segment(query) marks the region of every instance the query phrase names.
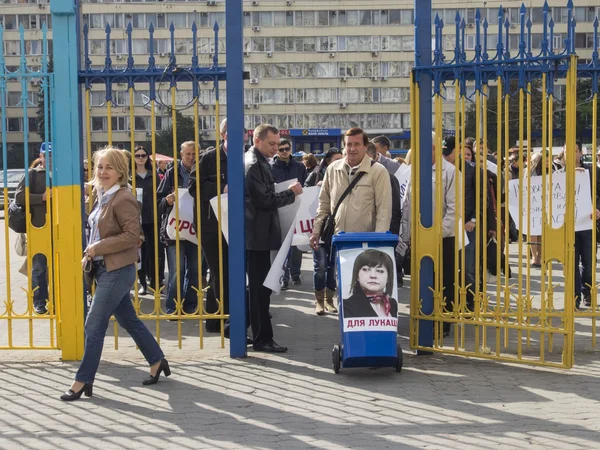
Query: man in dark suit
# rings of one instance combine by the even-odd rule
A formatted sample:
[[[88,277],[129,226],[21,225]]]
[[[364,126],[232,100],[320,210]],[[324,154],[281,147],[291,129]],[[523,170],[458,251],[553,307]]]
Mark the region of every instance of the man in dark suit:
[[[277,209],[295,202],[295,197],[302,192],[302,185],[296,182],[283,192],[276,193],[269,159],[277,153],[280,139],[278,128],[263,123],[254,130],[254,145],[245,155],[246,188],[245,193],[245,221],[247,272],[249,283],[250,319],[253,336],[253,346],[256,351],[284,353],[288,348],[278,345],[273,339],[273,332],[269,312],[271,290],[263,285],[271,266],[270,252],[281,247],[281,228]]]
[[[206,299],[206,312],[211,313],[217,313],[219,305],[217,299],[222,302],[224,314],[229,314],[228,243],[221,235],[223,253],[219,254],[219,238],[221,234],[217,215],[211,208],[210,199],[227,192],[227,157],[228,153],[227,140],[227,123],[225,118],[221,124],[220,129],[222,140],[219,155],[220,170],[217,172],[217,153],[216,149],[209,150],[203,153],[199,161],[200,205],[200,214],[197,210],[197,177],[195,165],[192,169],[188,191],[194,200],[194,226],[201,238],[201,245],[211,273],[211,282]],[[210,332],[220,332],[220,320],[209,318],[206,322],[206,329]],[[223,277],[223,292],[220,291],[220,276],[219,263],[222,259]],[[229,337],[229,328],[225,326],[225,336]]]

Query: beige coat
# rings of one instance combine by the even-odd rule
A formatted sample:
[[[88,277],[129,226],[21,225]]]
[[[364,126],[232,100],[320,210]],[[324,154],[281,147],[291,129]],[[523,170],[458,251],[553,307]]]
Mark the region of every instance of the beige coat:
[[[455,182],[457,182],[456,177],[455,166],[448,162],[442,157],[442,202],[441,206],[442,216],[442,227],[441,225],[442,238],[455,237],[455,221],[457,210],[460,214],[461,208],[460,202],[456,202],[456,189]],[[410,241],[411,231],[412,183],[409,183],[407,188],[406,199],[403,204],[402,217],[401,240],[406,242]],[[431,206],[434,221],[436,211],[435,207],[436,197],[436,165],[434,164],[432,168],[432,199]]]
[[[352,191],[344,200],[338,210],[335,220],[335,233],[342,232],[385,232],[389,230],[392,212],[392,199],[390,178],[387,169],[379,164],[371,165],[371,158],[365,156],[357,172],[366,172],[359,181]],[[319,204],[314,226],[315,233],[320,233],[323,221],[328,214],[332,213],[339,199],[351,182],[345,157],[334,162],[328,167],[324,178],[319,197]]]

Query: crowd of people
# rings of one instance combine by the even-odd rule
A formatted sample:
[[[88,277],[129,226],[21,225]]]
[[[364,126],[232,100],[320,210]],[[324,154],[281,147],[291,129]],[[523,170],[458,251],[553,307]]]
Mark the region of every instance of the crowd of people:
[[[271,252],[280,249],[283,235],[277,209],[292,204],[305,188],[320,186],[317,212],[309,242],[312,253],[315,314],[337,313],[335,270],[330,242],[331,235],[341,232],[390,232],[399,236],[395,266],[398,287],[402,286],[404,261],[411,239],[411,214],[413,191],[409,182],[402,191],[397,175],[402,165],[411,163],[410,151],[405,158],[392,158],[389,152],[391,142],[383,135],[372,139],[360,128],[351,128],[344,134],[344,149],[329,148],[319,161],[312,153],[295,161],[289,140],[280,138],[279,129],[265,123],[254,130],[252,147],[248,149],[229,149],[226,119],[220,125],[221,145],[201,152],[193,141],[183,142],[177,164],[161,168],[154,174],[149,151],[141,145],[133,150],[133,168],[130,154],[110,147],[95,153],[89,184],[93,188],[86,222],[88,241],[81,267],[96,286],[85,324],[85,352],[82,364],[69,391],[60,398],[73,401],[83,394],[90,396],[109,319],[112,315],[131,334],[151,368],[146,384],[154,384],[162,374],[169,376],[170,369],[158,344],[134,312],[130,295],[137,274],[140,296],[157,287],[165,298],[165,312],[176,322],[184,314],[199,313],[198,292],[207,283],[206,312],[217,313],[221,301],[223,313],[229,314],[227,241],[221,238],[223,252],[219,252],[220,227],[209,200],[228,192],[227,163],[229,151],[245,152],[245,221],[249,344],[257,351],[273,353],[287,352],[287,347],[276,344],[269,314],[271,290],[263,284],[271,267]],[[447,137],[443,142],[440,168],[436,162],[436,140],[433,134],[431,210],[441,215],[442,281],[447,311],[454,307],[456,272],[462,270],[467,284],[474,287],[477,263],[481,272],[488,268],[483,260],[476,261],[476,246],[497,238],[500,250],[505,248],[504,229],[510,226],[513,240],[514,223],[505,223],[507,200],[504,190],[497,191],[497,176],[541,175],[543,154],[535,153],[521,164],[499,161],[471,138],[458,147],[454,137]],[[390,289],[391,258],[381,255],[366,255],[364,267],[354,267],[352,299],[369,299],[365,304],[353,306],[353,311],[376,316],[397,314],[397,303]],[[595,250],[592,245],[592,230],[576,231],[575,245],[576,269],[575,290],[577,307],[590,304],[591,273],[595,268]],[[176,241],[167,233],[168,219],[182,189],[194,199],[194,230],[200,237],[201,247],[189,240]],[[42,148],[39,160],[29,171],[30,201],[33,226],[42,226],[46,218],[46,183],[50,149]],[[35,314],[46,314],[47,277],[45,256],[33,258],[32,278]],[[292,245],[287,256],[280,290],[305,283],[301,276],[302,250]],[[600,169],[595,163],[584,164],[579,141],[575,160],[579,170],[596,171],[598,206],[600,202]],[[541,265],[539,239],[528,242],[533,268]],[[548,171],[565,171],[567,159],[564,152],[546,166]],[[206,320],[207,331],[219,332],[220,320]],[[16,200],[24,205],[24,180],[17,189]],[[468,290],[466,308],[474,310],[473,287]],[[476,164],[477,157],[498,169],[484,173],[483,164]],[[203,274],[204,281],[198,279],[198,254],[203,258]],[[437,171],[441,171],[441,202],[438,206]],[[466,234],[468,242],[462,249],[457,231]],[[275,184],[288,182],[287,189],[275,190]],[[456,248],[460,250],[461,267],[456,267]],[[369,285],[380,286],[378,292],[369,292]],[[449,334],[451,324],[444,323],[444,334]],[[600,218],[598,209],[593,219]]]

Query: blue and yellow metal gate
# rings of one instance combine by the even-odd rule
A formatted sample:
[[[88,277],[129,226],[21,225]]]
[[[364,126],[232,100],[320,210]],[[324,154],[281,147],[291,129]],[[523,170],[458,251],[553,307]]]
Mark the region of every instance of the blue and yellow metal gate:
[[[169,123],[172,137],[169,153],[174,167],[179,167],[180,146],[185,142],[193,142],[195,149],[194,167],[190,170],[200,173],[199,162],[202,152],[199,119],[206,109],[214,110],[215,124],[221,123],[219,91],[219,81],[225,78],[224,67],[219,66],[219,27],[215,23],[214,30],[215,52],[210,65],[201,68],[198,62],[198,30],[195,24],[191,28],[192,51],[190,67],[185,62],[177,60],[175,49],[175,27],[171,24],[169,62],[163,68],[155,64],[156,56],[153,24],[149,24],[149,56],[147,68],[140,69],[133,56],[132,28],[130,23],[127,28],[127,69],[118,71],[112,68],[111,45],[111,29],[108,25],[105,30],[105,66],[100,69],[92,69],[89,53],[90,30],[86,24],[83,30],[84,66],[78,77],[85,87],[85,102],[84,119],[87,132],[87,158],[92,171],[93,165],[91,134],[92,109],[95,117],[99,117],[98,112],[103,110],[107,125],[107,146],[114,146],[112,119],[123,120],[128,124],[130,163],[131,170],[130,185],[136,194],[136,173],[135,148],[141,143],[136,139],[145,133],[136,133],[135,118],[136,98],[139,92],[148,92],[148,96],[142,96],[143,106],[150,111],[151,130],[149,134],[151,163],[149,174],[152,178],[153,232],[145,238],[154,240],[152,246],[155,250],[151,263],[155,274],[159,273],[159,251],[164,251],[159,244],[160,238],[161,217],[158,207],[157,191],[160,184],[157,161],[157,116],[162,117],[161,124]],[[199,347],[203,348],[204,334],[203,320],[221,320],[221,346],[224,346],[224,321],[229,318],[224,312],[222,299],[217,299],[218,310],[208,312],[204,304],[205,290],[201,283],[190,287],[196,294],[199,307],[194,311],[184,311],[183,287],[180,277],[176,277],[175,313],[167,314],[164,298],[167,293],[167,286],[160,286],[158,275],[149,287],[150,297],[138,295],[138,280],[133,291],[133,304],[141,319],[155,321],[156,338],[160,342],[162,324],[169,320],[176,321],[178,346],[183,346],[183,322],[199,321]],[[178,135],[178,113],[193,111],[193,133],[187,136]],[[197,279],[203,280],[202,232],[201,214],[197,214],[198,245],[194,246],[198,262]],[[176,273],[186,272],[186,267],[181,265],[182,239],[180,235],[181,226],[175,226],[175,249]],[[217,245],[221,256],[217,270],[220,284],[217,292],[223,292],[223,236],[219,233]],[[102,106],[92,108],[90,99],[95,86],[103,87],[104,101]],[[183,105],[178,101],[177,92],[185,89],[192,91],[191,99]],[[195,208],[199,212],[202,195],[200,180],[197,176],[195,196],[196,203]],[[221,158],[216,158],[217,166],[216,172],[217,191],[221,193]],[[209,91],[214,99],[213,105],[201,103],[203,91]],[[175,195],[174,209],[176,223],[182,223],[179,216],[179,196]],[[114,321],[114,346],[118,349],[118,324]],[[217,220],[221,222],[221,196],[217,200]],[[174,170],[174,186],[179,186],[179,170]],[[115,101],[117,96],[127,99],[124,108]],[[220,155],[222,143],[217,137],[215,145],[216,152]],[[91,186],[87,187],[87,195],[91,195]]]
[[[23,26],[20,30],[20,67],[15,73],[7,70],[4,55],[0,53],[0,83],[5,213],[10,203],[7,180],[7,113],[5,101],[7,92],[20,91],[24,122],[24,170],[32,163],[28,153],[29,117],[33,104],[28,95],[29,83],[39,85],[44,107],[44,140],[52,152],[46,152],[45,191],[46,223],[41,227],[32,225],[31,215],[27,214],[27,252],[21,272],[26,276],[19,279],[14,248],[16,234],[8,228],[8,220],[4,221],[4,253],[6,261],[4,308],[0,313],[0,349],[61,349],[63,359],[80,359],[83,353],[83,324],[86,298],[80,263],[85,238],[84,225],[89,207],[84,204],[91,191],[84,181],[92,175],[91,114],[105,117],[108,124],[106,146],[116,146],[113,137],[113,123],[129,122],[130,138],[127,146],[131,153],[131,187],[137,195],[133,149],[139,144],[135,131],[135,109],[141,96],[144,108],[150,111],[151,130],[148,136],[152,165],[153,240],[156,251],[152,258],[155,272],[159,270],[159,218],[156,193],[159,183],[156,154],[157,116],[171,125],[173,138],[168,153],[176,166],[179,161],[178,113],[184,108],[192,117],[194,130],[182,140],[193,142],[196,149],[195,169],[198,174],[201,147],[200,118],[212,113],[217,126],[225,116],[220,109],[219,83],[225,80],[224,58],[219,59],[219,28],[216,23],[213,31],[214,53],[208,65],[200,65],[197,51],[198,31],[195,24],[189,32],[194,45],[190,61],[177,61],[175,45],[175,28],[171,25],[168,64],[156,65],[157,47],[152,23],[148,28],[150,57],[142,63],[133,59],[132,42],[132,26],[126,28],[127,67],[123,70],[113,68],[111,54],[111,29],[107,26],[103,40],[106,54],[103,68],[93,69],[89,56],[89,29],[79,29],[79,13],[74,2],[67,0],[51,0],[54,49],[54,72],[50,72],[47,45],[47,29],[43,29],[43,51],[40,70],[34,71],[27,64]],[[235,224],[231,237],[229,269],[223,265],[224,240],[221,234],[218,238],[219,264],[214,270],[220,275],[219,292],[224,292],[224,271],[229,270],[232,306],[238,313],[231,320],[231,356],[238,357],[246,356],[245,321],[245,258],[243,233],[235,233],[239,226],[243,230],[243,162],[243,152],[232,152],[228,158],[228,192],[232,209],[229,213],[229,222]],[[199,348],[203,346],[203,321],[214,318],[220,325],[220,346],[224,347],[224,324],[228,317],[224,310],[222,299],[216,298],[217,307],[208,313],[204,304],[205,288],[200,282],[191,287],[198,300],[198,309],[184,312],[180,278],[176,277],[177,293],[175,313],[167,315],[164,306],[166,289],[156,283],[149,287],[150,296],[139,296],[136,287],[132,300],[141,318],[155,323],[156,337],[160,339],[165,321],[173,320],[178,347],[183,345],[185,323],[196,321],[199,325]],[[228,141],[231,148],[243,148],[242,0],[228,0],[226,13],[228,25],[227,60],[232,69],[227,72],[230,85],[227,92]],[[37,292],[41,292],[31,271],[44,266],[48,292],[43,301],[33,301]],[[24,181],[24,209],[31,212],[30,177],[25,176]],[[184,269],[178,264],[181,251],[180,227],[175,227],[176,272]],[[176,95],[180,88],[191,90],[191,99],[182,107]],[[91,106],[91,96],[98,88],[103,90],[104,101],[101,106]],[[202,279],[202,239],[198,232],[198,280]],[[199,212],[202,184],[196,183],[196,207]],[[221,183],[220,158],[216,158],[217,185]],[[179,199],[176,195],[174,211],[179,224]],[[118,348],[118,328],[115,321],[114,342]],[[217,217],[222,220],[220,197],[217,206]],[[221,151],[221,141],[217,138],[215,146],[218,155]],[[84,176],[83,159],[88,159],[88,171]],[[47,264],[35,264],[41,254]],[[212,98],[212,103],[202,102],[201,98]],[[116,102],[116,95],[126,104]],[[0,43],[4,32],[0,26]]]
[[[412,206],[412,236],[411,346],[421,352],[437,352],[567,368],[573,366],[576,318],[591,325],[592,346],[596,346],[596,323],[598,316],[596,276],[596,226],[592,226],[593,267],[588,307],[575,294],[575,270],[580,270],[575,250],[577,136],[576,121],[578,76],[591,78],[593,115],[592,149],[595,157],[597,144],[598,52],[598,19],[594,24],[594,49],[592,61],[580,62],[575,52],[575,24],[572,1],[568,5],[567,37],[562,48],[554,48],[554,23],[547,3],[543,8],[543,23],[533,25],[529,11],[522,5],[518,24],[511,24],[502,7],[491,24],[477,11],[475,17],[475,44],[471,52],[467,50],[465,19],[457,13],[454,23],[446,25],[440,17],[431,18],[431,1],[415,2],[417,30],[416,61],[412,76]],[[465,206],[469,189],[475,198],[472,243],[467,242]],[[551,151],[557,140],[554,133],[556,126],[564,128],[564,158],[557,162]],[[563,224],[553,223],[558,206],[551,188],[565,196]],[[564,91],[565,103],[560,124],[556,124],[556,93],[560,85]],[[596,211],[596,158],[590,164],[592,211]],[[532,48],[532,26],[540,25],[543,32],[540,48]],[[446,36],[456,43],[451,56],[444,53]],[[540,147],[534,152],[531,134],[541,131]],[[541,232],[532,230],[533,210],[539,216]],[[446,143],[448,134],[455,134],[455,152]],[[472,279],[467,279],[469,256],[474,260]],[[446,199],[455,198],[454,206],[443,209]],[[565,176],[563,184],[553,183],[553,177]],[[434,22],[433,50],[429,23]],[[472,149],[466,150],[468,137],[473,137]],[[452,124],[442,116],[451,110]],[[469,186],[467,172],[476,173]],[[533,184],[543,193],[535,198]],[[488,268],[496,266],[496,273],[490,277]],[[511,204],[520,213],[511,217]],[[487,46],[492,35],[498,45]],[[533,98],[538,103],[534,116],[532,105]],[[495,129],[492,137],[488,131],[491,123]],[[510,140],[516,134],[517,146]]]

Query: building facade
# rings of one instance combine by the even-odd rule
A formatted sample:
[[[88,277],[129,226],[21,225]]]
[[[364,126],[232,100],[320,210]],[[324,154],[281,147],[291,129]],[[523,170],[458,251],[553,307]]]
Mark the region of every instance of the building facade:
[[[414,21],[413,0],[382,0],[374,4],[353,0],[322,2],[295,0],[256,0],[244,2],[244,61],[249,77],[245,82],[245,127],[250,130],[260,123],[272,123],[291,137],[296,151],[319,153],[340,144],[340,135],[350,126],[360,126],[373,135],[385,134],[391,137],[395,149],[407,149],[410,137],[410,110],[409,79],[414,57]],[[170,51],[170,23],[175,25],[175,52],[179,66],[190,66],[192,52],[191,29],[193,22],[198,26],[198,53],[200,65],[210,65],[214,52],[214,22],[221,27],[219,43],[220,65],[225,63],[225,9],[223,1],[177,1],[91,0],[80,3],[81,22],[89,26],[90,56],[92,68],[104,68],[107,24],[111,27],[110,51],[114,70],[125,69],[128,52],[126,26],[132,23],[133,53],[137,65],[145,65],[149,52],[149,25],[154,24],[156,65],[168,64]],[[134,124],[130,124],[127,86],[113,85],[113,106],[110,124],[106,114],[105,88],[94,85],[91,96],[91,135],[86,137],[95,149],[107,144],[109,126],[115,143],[130,148],[131,132],[139,143],[149,142],[151,128],[148,95],[143,86],[136,86]],[[0,6],[0,22],[4,28],[4,51],[8,71],[20,64],[18,25],[22,23],[25,29],[27,62],[35,68],[41,53],[41,27],[46,22],[51,29],[48,0],[5,0]],[[475,48],[475,8],[480,7],[491,25],[497,23],[499,2],[434,1],[435,13],[445,20],[444,45],[450,56],[454,48],[454,22],[457,10],[466,18],[467,47]],[[23,118],[20,100],[20,86],[10,86],[7,101],[7,137],[10,152],[21,150],[26,119],[29,126],[31,148],[39,148],[40,137],[36,133],[37,84],[30,85],[29,118]],[[593,21],[600,12],[597,0],[577,0],[574,12],[577,23],[576,46],[580,58],[590,58],[593,46]],[[204,142],[216,140],[215,96],[211,85],[201,86],[200,132]],[[565,0],[551,0],[552,15],[556,24],[553,46],[561,48],[566,30],[567,11]],[[532,47],[540,47],[543,0],[531,0],[525,3],[532,10]],[[170,113],[159,104],[170,104],[169,85],[159,85],[156,131],[170,125]],[[518,48],[519,1],[502,1],[504,15],[516,28],[509,44],[514,51]],[[177,105],[185,115],[193,114],[191,86],[178,86]],[[445,129],[454,130],[453,89],[450,85],[444,94],[449,108],[443,119]],[[225,83],[221,83],[221,115],[226,113]],[[495,34],[490,32],[488,48],[495,48]]]

